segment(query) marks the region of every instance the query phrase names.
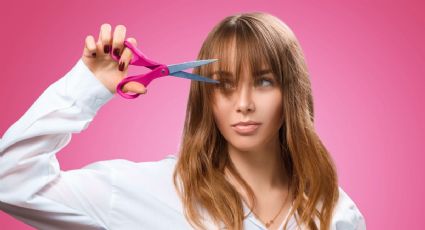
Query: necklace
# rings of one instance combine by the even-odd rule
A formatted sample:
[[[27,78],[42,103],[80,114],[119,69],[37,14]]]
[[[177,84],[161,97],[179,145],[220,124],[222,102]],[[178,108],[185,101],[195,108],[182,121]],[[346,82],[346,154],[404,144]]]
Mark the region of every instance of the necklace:
[[[274,222],[274,221],[281,212],[289,196],[289,193],[288,194],[285,199],[279,211],[272,219],[267,222],[262,221],[260,217],[251,209],[250,210],[259,220],[265,223],[265,225],[267,228],[271,226]],[[288,191],[289,192],[289,188]],[[244,199],[243,197],[242,199]]]

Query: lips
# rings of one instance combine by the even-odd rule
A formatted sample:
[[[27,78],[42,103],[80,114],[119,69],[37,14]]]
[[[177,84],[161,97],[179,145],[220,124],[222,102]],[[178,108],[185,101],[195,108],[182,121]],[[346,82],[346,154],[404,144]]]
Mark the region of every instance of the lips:
[[[262,123],[251,121],[245,121],[243,122],[239,122],[231,125],[234,126],[238,126],[253,125],[258,125]]]
[[[258,128],[258,127],[262,124],[257,122],[251,121],[247,121],[245,122],[239,122],[232,125],[232,127],[238,134],[243,135],[251,135],[255,133]]]

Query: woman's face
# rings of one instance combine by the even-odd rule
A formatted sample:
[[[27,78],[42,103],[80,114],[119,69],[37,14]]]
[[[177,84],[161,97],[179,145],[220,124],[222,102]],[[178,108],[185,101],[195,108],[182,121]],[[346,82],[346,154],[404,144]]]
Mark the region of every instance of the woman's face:
[[[213,115],[218,128],[231,147],[240,151],[254,151],[262,149],[273,141],[278,141],[279,129],[282,125],[283,120],[282,109],[282,93],[277,81],[275,80],[271,71],[264,68],[254,74],[252,71],[242,71],[238,85],[234,76],[230,73],[220,72],[211,76],[220,82],[214,90],[213,96],[214,100],[213,107]],[[259,125],[243,126],[234,126],[236,123],[250,121],[257,122]]]

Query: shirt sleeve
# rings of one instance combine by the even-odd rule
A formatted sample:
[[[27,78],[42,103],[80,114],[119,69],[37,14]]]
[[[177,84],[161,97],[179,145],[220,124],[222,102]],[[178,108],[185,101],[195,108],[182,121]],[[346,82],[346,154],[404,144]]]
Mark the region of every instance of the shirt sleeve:
[[[366,230],[366,225],[364,217],[354,202],[345,192],[340,186],[339,188],[339,200],[336,206],[333,217],[332,221],[332,225],[331,230]]]
[[[80,59],[67,74],[49,86],[18,121],[13,124],[5,133],[0,141],[0,209],[20,220],[38,229],[107,229],[108,221],[108,215],[113,199],[113,176],[111,166],[106,162],[97,162],[76,170],[62,171],[55,154],[63,148],[70,142],[72,133],[78,133],[86,129],[100,108],[115,96],[94,75]]]

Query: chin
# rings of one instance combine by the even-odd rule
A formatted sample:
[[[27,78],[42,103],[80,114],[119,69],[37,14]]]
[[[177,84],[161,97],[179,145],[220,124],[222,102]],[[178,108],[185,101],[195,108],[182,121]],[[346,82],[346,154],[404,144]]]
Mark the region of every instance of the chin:
[[[253,139],[252,136],[248,137],[244,136],[246,137],[238,137],[237,140],[233,140],[229,142],[233,147],[239,151],[251,151],[257,149],[259,146],[258,142]]]

